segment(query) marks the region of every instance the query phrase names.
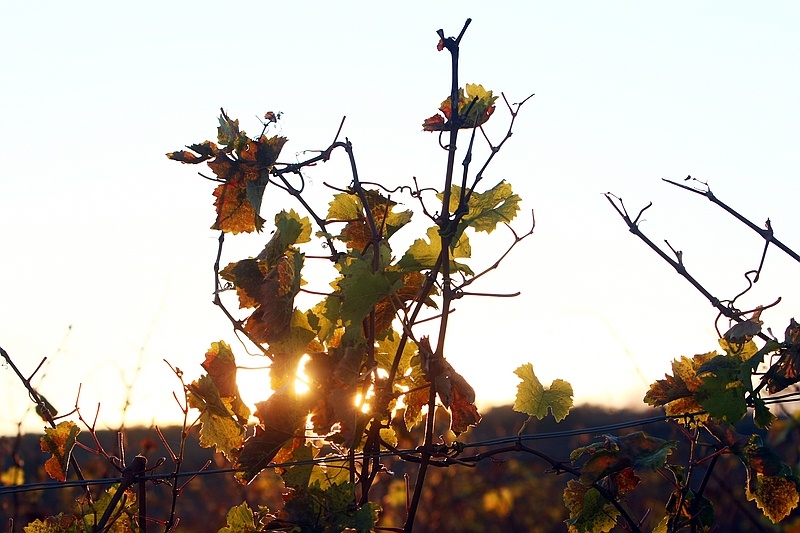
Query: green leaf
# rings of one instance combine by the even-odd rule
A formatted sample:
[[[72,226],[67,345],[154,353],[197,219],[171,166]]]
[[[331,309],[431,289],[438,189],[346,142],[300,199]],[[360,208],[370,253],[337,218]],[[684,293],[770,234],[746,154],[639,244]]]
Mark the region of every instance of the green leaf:
[[[569,511],[570,518],[566,522],[569,533],[605,533],[611,531],[616,525],[615,519],[618,515],[618,511],[609,501],[604,498],[596,488],[590,487],[574,480],[569,480],[563,494],[565,505]]]
[[[427,229],[428,242],[424,239],[416,239],[401,259],[397,262],[396,267],[405,272],[430,270],[435,266],[441,253],[441,239],[438,226],[434,226]],[[454,240],[454,244],[451,248],[453,258],[467,258],[471,256],[471,249],[467,235],[462,235],[458,240]],[[450,264],[451,271],[460,271],[474,277],[474,272],[466,265],[451,259]]]
[[[571,385],[566,381],[559,379],[554,380],[546,391],[534,373],[532,364],[527,363],[517,368],[514,372],[522,381],[517,387],[517,393],[513,409],[536,417],[541,420],[550,410],[558,423],[565,418],[573,404],[573,390]]]
[[[323,491],[332,485],[344,483],[348,482],[350,472],[348,460],[339,458],[339,456],[329,455],[325,463],[314,465],[307,486],[317,484]]]
[[[309,323],[307,314],[297,309],[294,309],[289,322],[289,330],[288,334],[280,340],[270,343],[270,350],[275,353],[284,353],[299,356],[303,355],[307,349],[309,344],[314,338],[317,335]]]
[[[226,520],[227,525],[219,530],[218,533],[251,533],[256,531],[253,513],[246,501],[238,506],[233,507],[228,511]]]
[[[291,462],[305,462],[308,464],[300,464],[291,466],[285,469],[281,476],[283,478],[285,486],[294,489],[304,489],[308,487],[314,465],[310,462],[313,457],[313,448],[309,443],[292,451]]]
[[[371,264],[360,258],[352,258],[348,261],[339,263],[341,272],[344,277],[338,282],[342,294],[341,317],[346,326],[353,325],[359,327],[363,320],[377,303],[397,290],[402,286],[402,280],[398,279],[390,281],[385,273],[379,271],[373,272]]]
[[[200,446],[205,447],[215,446],[217,451],[223,453],[228,459],[232,459],[234,451],[241,447],[245,432],[245,426],[235,417],[231,399],[223,400],[212,378],[206,374],[188,386],[188,399],[190,407],[200,410],[201,414],[199,420],[201,424],[200,437]]]
[[[741,357],[725,355],[715,357],[701,366],[697,371],[697,375],[702,381],[694,395],[699,404],[706,410],[711,417],[731,422],[736,422],[744,417],[747,411],[745,392],[748,387],[745,382],[749,383],[749,370],[743,366]]]
[[[754,421],[757,427],[764,429],[768,429],[777,418],[769,409],[763,399],[759,397],[754,397]]]
[[[320,341],[324,343],[329,341],[332,337],[337,327],[340,326],[340,312],[342,300],[338,295],[327,297],[312,308],[307,315],[309,323]]]
[[[245,133],[239,130],[239,121],[230,119],[223,111],[219,118],[218,134],[217,136],[219,144],[225,146],[227,152],[238,150],[247,143],[247,138]]]
[[[355,195],[346,193],[335,194],[329,205],[327,220],[348,221],[357,219],[363,216],[361,203]]]
[[[513,193],[511,185],[505,181],[502,181],[484,193],[471,191],[467,206],[467,212],[460,221],[456,234],[456,238],[461,235],[466,228],[470,227],[476,231],[491,233],[500,223],[510,223],[515,217],[520,207],[521,198]],[[458,211],[462,190],[460,186],[454,185],[451,192],[450,201],[450,212]],[[438,193],[439,200],[443,200],[443,193]]]
[[[271,238],[258,258],[265,260],[270,269],[274,267],[278,261],[293,245],[308,242],[310,241],[311,227],[309,217],[301,217],[293,210],[288,211],[282,211],[275,216],[275,230]]]

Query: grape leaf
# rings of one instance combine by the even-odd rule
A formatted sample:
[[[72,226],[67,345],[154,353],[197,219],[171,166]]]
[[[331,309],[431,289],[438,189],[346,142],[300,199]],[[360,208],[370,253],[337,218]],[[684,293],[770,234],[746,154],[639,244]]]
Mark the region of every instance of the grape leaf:
[[[558,423],[566,417],[573,404],[573,390],[571,385],[566,381],[559,379],[554,380],[546,391],[534,373],[532,363],[527,363],[517,368],[514,372],[522,381],[517,387],[517,393],[513,409],[518,412],[522,412],[540,419],[544,418],[550,410]]]
[[[477,231],[491,233],[501,223],[507,223],[514,219],[519,209],[520,197],[513,193],[511,185],[504,181],[502,181],[487,191],[482,193],[471,191],[467,204],[468,211],[459,222],[454,239],[455,237],[456,241],[466,228],[470,227]],[[450,199],[450,212],[456,212],[459,207],[462,191],[461,187],[453,185]],[[442,200],[444,195],[440,192],[437,197]]]
[[[301,356],[311,349],[311,345],[314,340],[315,334],[309,323],[307,314],[295,308],[290,317],[288,334],[279,340],[271,342],[269,347],[271,353],[275,354],[284,353],[294,356]]]
[[[238,120],[231,120],[223,110],[219,118],[217,140],[220,146],[208,141],[187,146],[193,153],[182,150],[166,154],[168,158],[188,164],[195,164],[206,161],[221,183],[214,191],[217,218],[211,228],[234,234],[244,232],[261,231],[264,221],[259,214],[264,192],[269,180],[269,173],[287,139],[279,136],[271,137],[262,136],[257,139],[249,139],[244,132],[240,130]]]
[[[83,525],[76,516],[63,513],[45,518],[44,521],[37,519],[31,522],[23,528],[24,533],[79,533],[84,531]]]
[[[244,232],[260,231],[263,226],[264,220],[255,210],[248,197],[246,181],[240,180],[218,185],[213,192],[215,199],[214,204],[217,214],[216,221],[210,228],[228,233],[236,234]]]
[[[487,121],[495,110],[494,102],[498,99],[489,91],[485,90],[482,85],[474,84],[466,84],[466,93],[463,88],[459,89],[457,108],[459,118],[458,123],[458,128],[473,128],[481,125]],[[450,96],[442,102],[440,108],[441,114],[434,115],[423,122],[423,131],[447,131],[451,129],[452,102]]]
[[[196,153],[180,150],[175,152],[171,152],[166,154],[169,159],[189,164],[195,164],[200,163],[218,155],[220,151],[216,144],[210,141],[205,141],[202,143],[189,145],[186,147]]]
[[[356,195],[344,193],[337,195],[330,204],[328,219],[348,221],[338,238],[345,241],[349,249],[360,251],[365,250],[374,237],[380,237],[384,242],[411,220],[412,215],[411,211],[394,212],[394,207],[398,204],[374,190],[364,190],[364,196],[367,201],[367,207],[376,229],[378,235],[373,236],[371,227],[367,220],[367,215],[360,199]]]
[[[293,209],[289,211],[282,211],[275,216],[275,231],[262,252],[257,257],[258,260],[264,260],[268,269],[274,268],[282,256],[296,244],[305,243],[310,241],[311,228],[309,217],[305,217],[301,218]]]
[[[45,433],[40,439],[40,446],[42,451],[53,455],[44,463],[45,470],[51,478],[60,481],[65,481],[70,458],[71,454],[76,442],[77,436],[80,432],[80,428],[73,422],[69,421],[62,421],[54,428],[45,428]]]
[[[800,324],[792,318],[789,325],[785,331],[785,340],[782,346],[779,347],[780,358],[770,369],[763,378],[766,382],[768,391],[773,394],[782,390],[791,385],[800,381]],[[767,345],[762,350],[767,349]]]
[[[281,458],[281,462],[302,463],[290,466],[284,469],[279,469],[281,477],[283,478],[284,484],[287,488],[298,489],[304,489],[308,487],[314,465],[311,462],[314,454],[313,447],[309,444],[304,444],[293,449],[291,456],[284,461]]]
[[[566,522],[569,533],[606,533],[612,530],[616,525],[615,519],[619,514],[616,508],[607,500],[603,497],[597,489],[583,484],[575,480],[569,480],[563,494],[564,502],[569,512],[570,517]]]
[[[707,419],[708,415],[696,414],[704,411],[693,395],[702,386],[702,380],[697,375],[697,370],[704,364],[718,355],[715,351],[702,354],[698,354],[690,358],[683,356],[679,359],[674,359],[672,363],[673,375],[665,375],[666,380],[658,380],[651,385],[643,400],[647,404],[653,406],[666,406],[666,415],[673,416],[688,414],[695,414],[695,419],[699,421]]]
[[[338,282],[342,294],[341,317],[346,327],[352,325],[360,327],[363,320],[378,302],[396,292],[403,285],[398,273],[386,273],[372,270],[371,264],[360,258],[351,258],[338,264],[343,277]]]
[[[772,423],[777,420],[777,416],[771,412],[762,398],[758,397],[753,397],[753,403],[754,411],[753,416],[756,426],[762,429],[767,429],[771,427]]]
[[[349,529],[362,533],[367,533],[373,529],[377,520],[380,507],[370,502],[360,507],[356,506],[354,486],[348,482],[332,484],[323,489],[317,480],[310,484],[306,490],[294,490],[285,497],[286,503],[281,515],[286,522],[297,527],[299,531],[343,531]]]
[[[796,508],[800,499],[798,492],[798,481],[795,477],[768,476],[757,472],[754,483],[748,483],[746,490],[746,496],[749,502],[755,500],[757,505],[774,524],[780,522]]]
[[[474,391],[470,385],[459,375],[455,374],[459,379],[454,379],[453,375],[449,378],[452,384],[452,400],[449,407],[451,417],[450,430],[457,436],[466,431],[471,426],[476,426],[482,418],[477,409],[474,403],[475,399]]]
[[[205,354],[206,358],[202,365],[214,383],[221,398],[230,398],[232,405],[232,410],[242,423],[245,424],[250,415],[250,410],[244,404],[241,399],[236,381],[237,369],[234,356],[229,345],[223,341],[212,342],[210,349]]]
[[[244,328],[254,341],[272,344],[285,339],[291,334],[291,325],[294,312],[294,299],[300,289],[301,281],[300,272],[303,265],[303,254],[290,250],[281,257],[259,285],[256,299],[259,305],[246,321]]]
[[[270,270],[265,261],[259,261],[258,259],[250,258],[229,264],[219,272],[219,276],[223,279],[232,283],[236,291],[240,304],[239,308],[252,308],[256,307],[260,304],[258,299],[261,286],[264,282]]]
[[[677,446],[676,442],[649,436],[642,432],[636,432],[620,437],[604,435],[605,440],[583,448],[580,454],[570,456],[573,461],[584,453],[589,453],[590,457],[583,466],[580,481],[587,485],[595,482],[605,477],[622,471],[630,467],[636,470],[646,468],[654,470],[663,466],[666,462],[666,458]]]
[[[236,467],[239,471],[234,476],[243,484],[250,483],[261,471],[265,469],[285,444],[293,439],[296,433],[302,430],[308,413],[308,408],[307,404],[289,393],[286,387],[274,393],[265,401],[256,404],[256,415],[260,421],[254,434],[245,441],[236,461]]]
[[[219,120],[219,125],[217,129],[217,139],[219,144],[225,147],[227,152],[240,149],[245,146],[248,140],[245,133],[239,130],[239,119],[231,120],[223,110],[218,120]]]
[[[430,392],[428,387],[420,388],[415,388],[404,395],[404,399],[406,406],[403,417],[403,420],[408,430],[417,425],[422,421],[422,408],[427,405],[430,397]]]
[[[429,270],[435,266],[441,253],[441,239],[438,226],[434,226],[427,229],[428,241],[421,239],[416,239],[400,260],[394,265],[403,272]],[[467,236],[463,233],[458,240],[454,240],[454,244],[451,248],[453,258],[467,258],[471,256],[471,249]],[[450,271],[460,271],[474,277],[474,272],[466,265],[450,259]]]
[[[743,368],[741,357],[726,355],[724,356],[717,356],[703,364],[697,370],[697,375],[702,381],[694,393],[694,397],[703,408],[711,417],[731,422],[736,422],[745,416],[748,409],[744,398],[746,389],[751,389],[749,368]]]
[[[220,529],[217,533],[251,533],[257,531],[255,524],[253,512],[245,500],[241,505],[230,508],[226,517],[226,526]]]
[[[202,426],[200,432],[200,446],[205,447],[213,446],[229,459],[233,458],[235,450],[241,447],[244,438],[246,418],[242,421],[236,418],[237,414],[233,410],[234,399],[230,398],[222,398],[212,378],[207,375],[203,375],[197,380],[188,385],[188,399],[190,407],[200,410],[201,414],[199,420]]]
[[[682,520],[691,521],[692,527],[698,531],[706,532],[711,530],[715,520],[715,515],[712,503],[704,497],[700,496],[692,489],[688,489],[682,493],[674,492],[671,494],[666,506],[667,516],[664,517],[654,530],[654,533],[668,533],[668,531],[674,531],[673,525],[678,519]],[[678,501],[682,501],[682,506],[680,510],[678,508]]]
[[[403,351],[397,366],[395,386],[401,385],[408,386],[413,380],[422,376],[422,370],[417,362],[416,366],[412,362],[418,350],[416,343],[410,339],[403,345]],[[379,368],[383,369],[388,373],[391,369],[400,346],[400,336],[394,332],[382,338],[377,341],[377,347],[375,351],[375,361]]]
[[[375,304],[376,323],[375,330],[377,336],[382,337],[391,327],[398,312],[407,309],[408,303],[418,301],[426,278],[421,272],[409,272],[401,274],[386,272],[387,280],[392,280],[399,275],[400,286],[393,292],[383,298]],[[438,308],[436,302],[428,296],[423,302],[429,307]],[[435,286],[431,292],[435,293]]]

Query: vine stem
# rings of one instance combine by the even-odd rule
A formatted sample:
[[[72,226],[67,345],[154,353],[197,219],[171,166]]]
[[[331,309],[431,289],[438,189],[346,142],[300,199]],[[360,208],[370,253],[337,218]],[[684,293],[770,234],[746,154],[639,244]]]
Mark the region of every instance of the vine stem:
[[[440,265],[443,278],[443,298],[442,313],[434,358],[441,359],[443,355],[443,349],[452,295],[450,284],[450,263],[449,258],[452,235],[450,228],[450,214],[449,210],[453,176],[454,172],[457,140],[460,121],[458,104],[459,98],[458,75],[459,43],[472,19],[467,19],[457,38],[445,38],[443,30],[438,30],[440,45],[447,49],[451,56],[451,87],[450,96],[451,110],[449,124],[450,129],[447,165],[439,223],[441,240],[441,249],[438,261]],[[422,458],[404,527],[404,533],[410,533],[413,529],[414,520],[421,496],[427,470],[431,457],[430,448],[432,444],[436,402],[436,380],[431,381]]]

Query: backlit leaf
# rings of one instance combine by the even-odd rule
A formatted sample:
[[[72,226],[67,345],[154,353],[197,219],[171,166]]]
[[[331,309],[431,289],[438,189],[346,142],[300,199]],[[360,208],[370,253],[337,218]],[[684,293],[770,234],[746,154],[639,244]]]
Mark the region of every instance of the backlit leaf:
[[[424,271],[433,268],[436,264],[441,253],[441,239],[438,226],[434,226],[427,229],[428,241],[421,239],[416,239],[396,265],[401,271]],[[451,248],[451,256],[450,265],[451,271],[460,271],[473,277],[474,273],[467,265],[455,261],[451,258],[468,258],[471,254],[471,249],[467,236],[463,233]]]
[[[297,489],[304,489],[308,487],[314,465],[310,462],[314,455],[313,447],[309,444],[299,446],[292,451],[292,455],[284,462],[306,463],[293,465],[285,469],[282,469],[281,476],[286,487]]]
[[[267,343],[271,344],[282,340],[290,335],[291,322],[294,309],[294,299],[300,289],[301,281],[300,273],[303,263],[303,255],[298,252],[290,250],[278,260],[275,266],[269,272],[258,287],[256,298],[259,305],[250,317],[245,321],[245,329],[256,342]]]
[[[703,410],[693,395],[702,384],[702,380],[697,376],[697,370],[704,364],[718,355],[715,351],[702,354],[698,354],[690,358],[683,356],[679,359],[673,360],[672,365],[673,375],[665,375],[666,380],[658,380],[651,385],[649,390],[644,397],[644,402],[652,406],[666,405],[667,415],[675,415],[697,413]]]
[[[207,375],[203,375],[197,380],[188,385],[188,398],[190,407],[200,410],[201,414],[199,420],[201,424],[200,437],[200,446],[205,447],[214,446],[218,452],[222,453],[229,459],[233,458],[235,450],[241,447],[244,438],[246,418],[240,421],[233,409],[234,400],[230,398],[222,398],[212,378]]]
[[[726,356],[715,357],[698,368],[698,374],[702,382],[695,392],[694,397],[711,417],[731,422],[736,422],[745,416],[747,409],[745,399],[745,391],[750,387],[745,385],[745,379],[749,383],[750,375],[747,369],[743,370],[742,359],[737,356]]]
[[[797,479],[777,476],[767,476],[759,473],[756,477],[754,491],[749,486],[746,491],[746,496],[749,501],[755,500],[757,505],[773,523],[778,523],[791,513],[797,506],[800,500]]]
[[[396,291],[402,286],[402,280],[389,278],[386,273],[372,270],[372,266],[364,260],[358,258],[354,258],[349,261],[340,263],[343,277],[338,283],[343,295],[341,310],[341,316],[346,326],[350,324],[360,326],[361,322],[370,312],[376,304]]]
[[[451,419],[450,430],[457,436],[466,431],[469,427],[477,425],[482,418],[475,405],[474,391],[463,379],[459,380],[454,380],[451,376],[452,388],[452,398],[449,409],[451,413]],[[469,391],[472,392],[470,401]]]
[[[495,108],[494,103],[498,98],[489,91],[485,90],[482,85],[474,84],[466,84],[466,90],[459,88],[458,103],[458,128],[471,128],[479,126],[486,122],[494,112]],[[423,131],[442,131],[451,129],[452,102],[450,96],[442,102],[440,107],[441,115],[434,115],[423,122]]]
[[[231,507],[228,512],[226,518],[227,525],[219,530],[218,533],[252,533],[257,531],[254,520],[254,515],[246,501],[238,506]]]
[[[262,252],[257,259],[264,260],[269,268],[274,267],[282,256],[291,248],[296,244],[310,242],[311,228],[309,217],[301,217],[293,210],[289,211],[282,211],[275,216],[275,231]]]
[[[182,150],[166,154],[168,158],[190,164],[195,164],[205,161],[216,176],[216,180],[222,182],[214,191],[217,216],[212,228],[234,234],[244,232],[261,231],[264,221],[259,214],[264,192],[269,180],[269,173],[287,139],[279,136],[271,137],[262,136],[257,139],[250,139],[239,128],[238,120],[231,120],[223,111],[219,118],[217,140],[219,145],[209,141],[188,146],[194,153]]]
[[[642,432],[635,432],[621,437],[606,435],[604,442],[596,443],[582,450],[589,454],[589,458],[583,466],[580,481],[585,484],[591,484],[607,476],[616,474],[628,468],[654,470],[663,466],[667,457],[677,446],[676,441],[669,441],[649,436]],[[578,456],[573,455],[572,460],[576,460]]]
[[[548,389],[544,388],[534,372],[532,364],[527,363],[517,368],[514,372],[522,381],[517,387],[517,393],[513,409],[541,419],[547,416],[549,410],[551,412],[558,423],[565,418],[573,404],[573,391],[571,385],[566,381],[559,379],[554,380]]]
[[[619,514],[615,507],[607,500],[603,498],[597,489],[583,484],[575,480],[569,480],[563,494],[564,502],[569,512],[570,518],[566,522],[569,533],[606,533],[610,531],[617,525],[615,519]]]
[[[217,214],[216,222],[210,228],[228,233],[235,234],[259,230],[263,226],[264,220],[255,210],[248,196],[246,182],[242,181],[220,184],[213,192],[215,199],[214,203]]]
[[[285,390],[281,390],[273,394],[265,401],[256,404],[256,415],[260,421],[255,434],[246,440],[238,456],[236,463],[237,472],[235,477],[242,483],[250,483],[263,469],[268,468],[271,461],[286,443],[292,440],[297,433],[302,431],[308,412],[308,406]]]
[[[40,439],[40,446],[42,451],[52,455],[45,463],[45,470],[51,478],[60,481],[65,481],[70,458],[77,436],[80,432],[80,428],[73,422],[69,421],[62,421],[54,428],[45,428],[45,433]]]
[[[481,232],[491,233],[499,224],[508,223],[514,219],[519,209],[520,197],[513,193],[511,185],[504,181],[502,181],[490,189],[482,193],[472,191],[467,203],[468,210],[459,223],[456,233],[456,239],[468,227]],[[461,186],[453,185],[450,199],[450,211],[454,213],[458,209],[462,192]],[[438,193],[439,200],[443,199],[443,193]]]

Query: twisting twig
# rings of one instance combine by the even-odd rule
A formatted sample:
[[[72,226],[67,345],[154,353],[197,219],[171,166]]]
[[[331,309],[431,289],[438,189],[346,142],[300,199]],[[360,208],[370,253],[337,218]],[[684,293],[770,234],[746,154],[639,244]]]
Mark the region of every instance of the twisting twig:
[[[24,377],[17,366],[12,360],[6,351],[0,346],[0,355],[12,369],[18,377],[28,392],[30,398],[34,401],[37,406],[37,413],[53,428],[57,427],[51,411],[51,405],[35,390],[31,384],[30,379]],[[69,461],[79,480],[84,481],[85,478],[75,457],[70,454]],[[93,501],[87,486],[86,493],[89,501]],[[36,370],[41,367],[42,361]]]

